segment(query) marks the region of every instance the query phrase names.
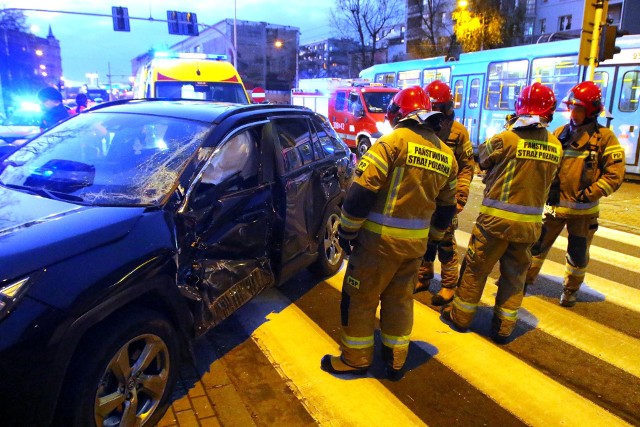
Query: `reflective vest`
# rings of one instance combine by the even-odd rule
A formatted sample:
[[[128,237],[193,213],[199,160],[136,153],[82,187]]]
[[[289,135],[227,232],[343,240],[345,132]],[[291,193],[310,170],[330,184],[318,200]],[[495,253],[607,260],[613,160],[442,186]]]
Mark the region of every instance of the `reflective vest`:
[[[490,234],[502,239],[520,243],[534,242],[538,239],[541,229],[543,212],[550,186],[557,173],[562,156],[562,147],[557,138],[540,125],[539,126],[514,127],[495,136],[479,146],[479,166],[487,171],[484,180],[486,187],[477,223]]]

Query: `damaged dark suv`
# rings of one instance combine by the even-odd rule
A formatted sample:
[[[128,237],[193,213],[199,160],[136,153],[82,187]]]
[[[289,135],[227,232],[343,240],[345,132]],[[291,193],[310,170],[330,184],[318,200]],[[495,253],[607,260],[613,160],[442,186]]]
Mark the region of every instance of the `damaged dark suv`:
[[[166,410],[177,372],[180,349],[188,348],[193,339],[215,326],[263,289],[281,283],[306,267],[321,275],[332,275],[340,268],[344,255],[335,238],[342,199],[352,176],[355,158],[323,117],[303,107],[268,105],[237,105],[191,101],[135,100],[107,104],[67,120],[21,147],[0,164],[0,413],[3,425],[62,425],[67,426],[154,425]]]

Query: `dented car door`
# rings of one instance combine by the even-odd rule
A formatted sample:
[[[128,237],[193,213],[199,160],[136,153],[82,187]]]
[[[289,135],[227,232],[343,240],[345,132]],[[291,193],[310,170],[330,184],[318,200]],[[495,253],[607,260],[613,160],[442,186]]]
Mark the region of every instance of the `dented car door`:
[[[183,215],[183,224],[186,236],[180,257],[179,277],[180,289],[195,305],[195,324],[199,334],[219,323],[258,293],[275,282],[271,266],[270,256],[274,215],[272,192],[273,179],[265,174],[265,162],[274,162],[264,154],[269,151],[265,145],[272,143],[262,136],[262,125],[242,128],[231,134],[218,147],[203,147],[197,156],[209,158],[189,191]]]

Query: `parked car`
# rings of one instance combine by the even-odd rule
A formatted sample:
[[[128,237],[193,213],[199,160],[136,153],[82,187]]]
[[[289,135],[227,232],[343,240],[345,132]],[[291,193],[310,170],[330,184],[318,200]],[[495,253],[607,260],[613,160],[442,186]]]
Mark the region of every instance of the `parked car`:
[[[41,113],[39,109],[29,108],[21,108],[12,113],[9,117],[3,120],[0,125],[0,160],[13,152],[32,137],[40,133],[40,125]]]
[[[322,275],[333,275],[341,266],[344,256],[336,237],[341,203],[355,166],[355,158],[324,118],[303,107],[272,105],[238,105],[193,101],[133,100],[101,104],[56,126],[30,141],[0,163],[0,310],[0,410],[3,425],[50,425],[77,426],[154,425],[167,409],[182,350],[188,352],[191,341],[213,327],[262,290],[281,283],[306,267]]]

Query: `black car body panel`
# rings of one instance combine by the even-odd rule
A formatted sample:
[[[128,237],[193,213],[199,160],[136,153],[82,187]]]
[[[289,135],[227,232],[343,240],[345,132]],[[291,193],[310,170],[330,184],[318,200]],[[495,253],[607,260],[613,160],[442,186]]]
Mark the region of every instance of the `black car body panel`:
[[[285,106],[239,106],[206,102],[153,100],[105,103],[50,129],[13,153],[0,166],[0,313],[0,416],[11,425],[51,425],[64,384],[72,384],[71,361],[83,342],[114,319],[141,308],[157,313],[168,319],[187,350],[191,340],[222,321],[263,289],[284,281],[320,259],[327,215],[339,206],[353,173],[354,158],[323,118],[304,108]],[[20,293],[3,294],[17,286]],[[112,154],[123,143],[118,159]],[[132,132],[132,126],[143,126],[142,131]],[[175,128],[189,134],[172,133]]]

